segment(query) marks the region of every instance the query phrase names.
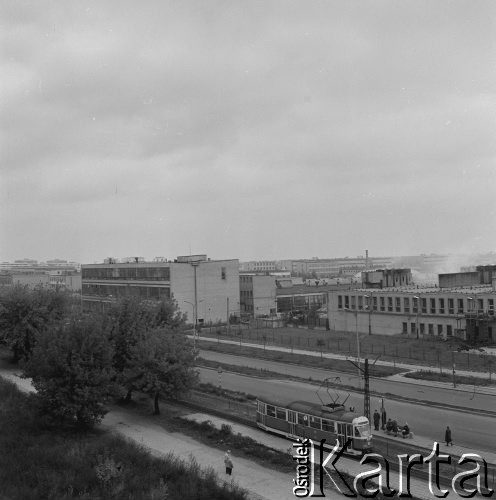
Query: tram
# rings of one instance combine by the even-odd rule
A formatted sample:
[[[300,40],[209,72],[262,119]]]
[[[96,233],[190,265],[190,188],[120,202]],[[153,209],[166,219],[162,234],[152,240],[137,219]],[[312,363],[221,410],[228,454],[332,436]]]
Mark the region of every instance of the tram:
[[[304,401],[296,401],[286,404],[279,402],[257,398],[257,424],[260,429],[295,440],[299,438],[308,438],[315,442],[321,443],[322,438],[326,440],[325,447],[332,450],[337,438],[342,446],[351,438],[351,444],[346,448],[345,453],[359,456],[372,451],[372,435],[369,421],[366,417],[354,412],[346,410],[343,404],[330,403],[321,405]]]

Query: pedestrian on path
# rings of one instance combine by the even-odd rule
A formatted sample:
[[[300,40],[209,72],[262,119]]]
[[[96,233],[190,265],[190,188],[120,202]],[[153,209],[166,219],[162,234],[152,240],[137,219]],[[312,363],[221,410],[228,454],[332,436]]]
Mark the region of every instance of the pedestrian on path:
[[[229,449],[228,451],[225,455],[224,462],[226,470],[226,474],[230,476],[232,475],[233,465],[233,463],[231,459],[229,453]]]
[[[374,429],[377,431],[379,430],[379,426],[381,418],[379,413],[377,409],[376,409],[373,416],[374,425]]]
[[[449,446],[449,445],[453,446],[452,435],[451,429],[448,425],[445,432],[445,437],[446,445]]]

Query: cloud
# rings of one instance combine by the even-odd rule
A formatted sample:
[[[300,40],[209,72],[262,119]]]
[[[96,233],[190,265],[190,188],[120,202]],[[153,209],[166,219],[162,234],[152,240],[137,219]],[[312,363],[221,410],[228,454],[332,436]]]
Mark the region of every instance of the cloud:
[[[61,250],[77,258],[93,260],[114,248],[125,255],[138,234],[145,256],[162,245],[164,229],[168,236],[162,254],[184,248],[186,239],[195,241],[199,251],[247,258],[361,253],[367,240],[383,252],[413,253],[457,246],[453,228],[474,238],[484,230],[461,206],[471,206],[472,213],[489,212],[495,181],[496,70],[493,63],[496,8],[492,2],[418,2],[251,2],[221,1],[151,2],[143,6],[130,1],[86,1],[59,6],[44,0],[37,2],[4,2],[2,9],[3,42],[1,102],[2,158],[2,232],[9,242],[3,250],[6,259],[31,253],[16,229],[23,223],[37,234],[40,214],[70,229],[76,244],[61,243]],[[39,236],[41,254],[50,257],[59,234],[55,222]],[[404,233],[401,243],[390,243],[390,227],[397,225]],[[495,236],[485,235],[477,244],[490,248],[496,244]],[[435,229],[418,222],[428,220],[435,209]],[[86,234],[99,234],[97,242],[86,241]],[[349,227],[359,228],[358,235],[350,234]],[[295,230],[303,235],[295,242]],[[407,233],[413,225],[415,237]],[[75,219],[80,229],[70,226]]]

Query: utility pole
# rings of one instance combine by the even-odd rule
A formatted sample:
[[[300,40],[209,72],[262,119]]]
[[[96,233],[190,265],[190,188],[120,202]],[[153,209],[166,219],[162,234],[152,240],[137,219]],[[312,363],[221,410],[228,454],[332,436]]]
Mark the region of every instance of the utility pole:
[[[370,375],[369,366],[369,362],[368,358],[365,358],[364,363],[364,367],[363,369],[354,362],[350,360],[347,360],[358,368],[363,374],[364,380],[364,416],[370,421],[370,392],[369,379]],[[380,356],[378,356],[375,360],[372,366],[374,366]]]
[[[455,361],[455,353],[456,352],[452,351],[452,365],[453,383],[453,387],[456,388],[456,378]]]
[[[227,335],[229,335],[230,331],[229,310],[229,297],[227,297],[226,304],[227,311],[226,309],[227,318],[226,325],[227,325],[226,330]]]
[[[368,358],[365,358],[364,365],[364,416],[370,421],[370,400],[369,379],[369,367]]]

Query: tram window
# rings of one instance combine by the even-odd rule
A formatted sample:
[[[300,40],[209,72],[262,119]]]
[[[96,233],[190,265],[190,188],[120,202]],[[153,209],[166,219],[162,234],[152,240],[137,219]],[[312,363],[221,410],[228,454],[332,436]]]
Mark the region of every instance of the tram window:
[[[275,417],[276,415],[275,407],[271,405],[267,405],[266,408],[267,415],[270,416]]]
[[[317,417],[310,416],[310,427],[317,429],[321,429],[321,419]]]
[[[258,412],[263,414],[264,412],[265,414],[265,404],[261,402],[258,402]]]
[[[354,428],[355,434],[354,432],[355,437],[360,437],[360,433],[358,428],[356,427]]]
[[[334,432],[334,422],[328,420],[322,419],[322,430],[329,432]]]
[[[299,413],[298,414],[298,424],[301,425],[308,426],[308,419],[307,415],[306,415]]]
[[[278,408],[276,410],[276,418],[284,420],[287,420],[287,417],[286,410]]]

